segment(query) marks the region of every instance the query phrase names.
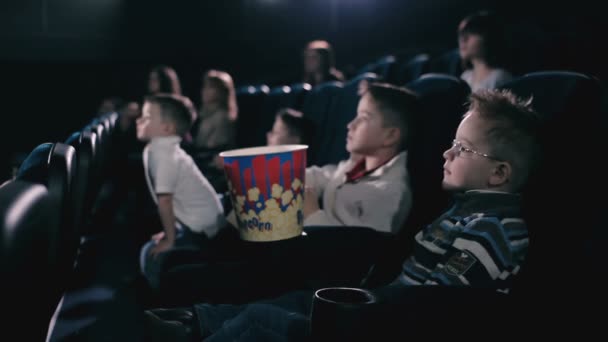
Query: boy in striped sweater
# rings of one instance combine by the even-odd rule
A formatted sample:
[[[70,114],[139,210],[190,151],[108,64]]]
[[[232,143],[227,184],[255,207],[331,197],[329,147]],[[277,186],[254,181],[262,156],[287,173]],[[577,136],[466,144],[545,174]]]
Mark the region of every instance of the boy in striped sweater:
[[[458,128],[451,147],[443,153],[444,161],[443,189],[455,192],[454,206],[416,235],[413,255],[404,262],[402,274],[394,282],[407,285],[436,284],[450,286],[469,286],[495,289],[499,291],[508,292],[514,275],[518,273],[523,262],[528,248],[528,231],[522,219],[520,192],[538,158],[539,151],[538,134],[539,119],[527,102],[517,99],[511,93],[496,91],[472,93],[469,109]]]

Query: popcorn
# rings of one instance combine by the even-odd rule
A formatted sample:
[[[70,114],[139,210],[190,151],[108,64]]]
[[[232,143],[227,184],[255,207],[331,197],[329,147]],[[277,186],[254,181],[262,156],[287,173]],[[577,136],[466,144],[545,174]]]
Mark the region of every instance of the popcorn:
[[[283,188],[281,185],[277,184],[273,184],[271,189],[271,193],[273,198],[281,198],[281,196],[283,192]]]
[[[301,181],[299,179],[295,179],[285,192],[281,185],[272,183],[270,196],[266,199],[260,198],[261,194],[260,190],[256,187],[248,190],[246,197],[241,195],[234,197],[236,198],[235,209],[238,215],[240,228],[243,230],[240,233],[248,237],[245,239],[258,241],[277,240],[295,236],[300,233],[302,224],[303,188]],[[247,201],[256,203],[254,207],[249,206],[245,210]]]
[[[281,196],[282,205],[285,206],[289,204],[293,198],[293,192],[290,190],[286,190]]]
[[[291,187],[295,193],[296,192],[300,187],[302,185],[301,181],[297,178],[295,178],[292,182]]]
[[[268,200],[265,203],[265,207],[269,210],[279,210],[279,207],[277,201],[273,198]]]
[[[248,190],[248,200],[252,202],[254,202],[258,201],[260,193],[260,190],[256,187],[254,187]]]

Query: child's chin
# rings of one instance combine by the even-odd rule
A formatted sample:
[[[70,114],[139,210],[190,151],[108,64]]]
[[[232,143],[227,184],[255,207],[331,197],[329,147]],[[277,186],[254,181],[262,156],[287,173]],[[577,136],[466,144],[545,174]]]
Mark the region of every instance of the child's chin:
[[[442,188],[447,191],[455,190],[456,188],[455,186],[444,180],[443,182],[442,180]]]

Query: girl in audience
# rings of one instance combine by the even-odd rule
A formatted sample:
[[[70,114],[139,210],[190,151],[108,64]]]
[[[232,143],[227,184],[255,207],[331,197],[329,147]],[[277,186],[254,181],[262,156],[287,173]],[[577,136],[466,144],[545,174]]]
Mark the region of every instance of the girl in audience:
[[[478,12],[467,17],[460,22],[458,29],[458,35],[459,51],[465,70],[460,77],[468,83],[473,92],[482,89],[493,89],[512,79],[512,75],[508,71],[504,69],[501,60],[505,58],[506,49],[504,35],[501,29],[501,25],[496,15],[488,12]]]
[[[227,72],[216,70],[211,70],[206,72],[203,78],[203,85],[201,90],[202,102],[198,125],[195,129],[195,133],[194,144],[197,149],[207,149],[232,148],[236,146],[235,138],[236,130],[235,126],[238,115],[238,109],[237,105],[233,79]]]
[[[333,50],[330,44],[326,41],[321,40],[317,40],[309,43],[305,49],[303,55],[303,59],[304,73],[303,82],[308,83],[314,86],[324,82],[333,81],[344,81],[344,77],[342,73],[335,68],[335,62]]]
[[[148,76],[147,90],[147,94],[151,95],[159,93],[166,93],[178,95],[181,95],[181,87],[179,79],[174,69],[168,66],[162,65],[158,65],[151,70]]]

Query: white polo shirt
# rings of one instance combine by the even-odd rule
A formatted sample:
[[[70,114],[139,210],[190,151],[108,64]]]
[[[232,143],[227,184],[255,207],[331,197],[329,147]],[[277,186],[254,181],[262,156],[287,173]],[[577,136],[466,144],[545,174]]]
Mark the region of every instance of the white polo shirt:
[[[356,163],[351,160],[341,162],[337,165],[329,165],[322,167],[313,166],[306,169],[306,175],[305,186],[314,188],[323,201],[323,210],[319,210],[309,215],[304,221],[304,226],[326,225],[331,226],[366,226],[382,232],[398,233],[409,213],[412,202],[412,196],[407,169],[407,152],[403,151],[382,166],[353,182],[348,182],[346,173],[353,169]]]
[[[224,224],[225,220],[223,213],[223,208],[214,189],[198,168],[192,159],[180,146],[181,138],[176,136],[154,137],[143,150],[143,160],[146,180],[153,199],[158,204],[158,194],[173,194],[173,209],[175,217],[182,223],[187,226],[193,231],[199,233],[203,232],[209,237],[213,237]]]

